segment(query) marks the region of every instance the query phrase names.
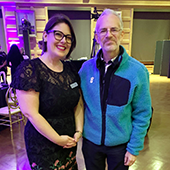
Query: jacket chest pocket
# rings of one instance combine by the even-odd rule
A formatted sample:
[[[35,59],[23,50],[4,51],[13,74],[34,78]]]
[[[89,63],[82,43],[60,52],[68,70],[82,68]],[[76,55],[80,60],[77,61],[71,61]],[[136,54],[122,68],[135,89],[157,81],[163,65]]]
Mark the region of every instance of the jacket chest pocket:
[[[107,104],[111,105],[120,106],[125,105],[129,102],[128,101],[130,89],[130,81],[121,77],[117,76],[114,75],[111,80],[110,83],[109,89],[108,93]]]

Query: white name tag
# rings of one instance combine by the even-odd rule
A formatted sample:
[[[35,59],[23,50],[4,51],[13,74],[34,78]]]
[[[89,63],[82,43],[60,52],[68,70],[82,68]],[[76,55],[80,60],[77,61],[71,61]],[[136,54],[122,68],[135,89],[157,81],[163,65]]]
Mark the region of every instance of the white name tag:
[[[78,86],[78,84],[79,83],[75,82],[71,84],[70,85],[70,86],[72,89]]]

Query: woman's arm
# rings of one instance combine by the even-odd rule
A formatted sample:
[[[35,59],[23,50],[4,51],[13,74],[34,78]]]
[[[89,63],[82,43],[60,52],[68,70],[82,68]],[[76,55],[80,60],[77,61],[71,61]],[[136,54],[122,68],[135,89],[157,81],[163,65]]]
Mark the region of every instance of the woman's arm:
[[[78,142],[79,138],[82,136],[84,121],[84,106],[81,91],[80,94],[80,98],[78,103],[75,109],[75,117],[76,127],[76,131],[74,137],[76,142]]]
[[[21,90],[16,90],[17,94],[18,101],[22,112],[29,120],[38,132],[54,143],[59,144],[57,145],[63,146],[67,145],[71,147],[75,146],[76,145],[76,141],[75,143],[74,138],[72,138],[66,135],[62,135],[60,136],[51,126],[42,115],[40,115],[38,111],[39,109],[39,92],[35,92],[34,90],[27,91]]]

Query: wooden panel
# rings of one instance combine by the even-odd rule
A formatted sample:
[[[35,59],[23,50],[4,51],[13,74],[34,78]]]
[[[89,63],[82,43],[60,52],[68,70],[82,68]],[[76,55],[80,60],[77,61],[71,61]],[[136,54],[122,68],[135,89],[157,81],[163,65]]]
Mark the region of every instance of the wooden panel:
[[[16,24],[10,25],[12,24],[7,24],[6,27],[7,29],[11,29],[16,28]]]
[[[30,6],[30,4],[33,6],[46,6],[69,7],[83,7],[81,6],[88,7],[92,7],[97,6],[95,7],[100,7],[104,6],[108,8],[149,8],[155,8],[159,9],[161,8],[168,9],[170,6],[169,0],[103,0],[62,0],[31,0],[27,1],[23,0],[15,0],[17,1],[9,0],[3,0],[3,2],[0,2],[0,6],[7,5],[19,5]]]
[[[41,51],[38,46],[38,41],[42,40],[42,37],[43,33],[46,23],[48,20],[48,18],[47,7],[32,7],[32,5],[29,9],[32,10],[36,11],[35,12],[35,18],[36,32],[36,34],[37,32],[36,37],[30,37],[31,58],[35,58],[41,55]],[[20,9],[24,8],[22,9],[27,9],[29,8],[26,8],[22,6],[19,7]]]
[[[131,19],[127,20],[123,20],[124,29],[125,28],[131,28]]]
[[[128,32],[124,32],[124,39],[130,39],[130,33]]]
[[[121,43],[128,52],[127,48],[128,50],[129,48],[129,44],[123,43]]]
[[[15,16],[15,11],[9,11],[5,11],[5,15],[6,17],[11,16]],[[10,8],[7,9],[10,10],[11,6]],[[13,10],[13,8],[11,9]]]
[[[37,20],[36,18],[36,26],[41,27],[43,27],[43,29],[46,23],[46,21],[44,20]]]
[[[46,11],[45,12],[44,8],[38,7],[34,7],[35,13],[36,15],[36,19],[39,19],[37,17],[40,16],[45,16],[43,19],[46,19]]]
[[[47,7],[34,7],[34,8],[31,6],[27,7],[23,6],[17,6],[17,8],[14,4],[13,6],[4,6],[2,7],[3,19],[5,34],[5,36],[7,44],[7,51],[9,51],[10,47],[13,43],[15,43],[17,44],[19,48],[24,46],[23,37],[18,37],[17,32],[15,15],[15,11],[16,9],[33,10],[35,11],[35,15],[36,25],[37,36],[35,37],[30,37],[31,58],[32,56],[33,58],[38,56],[41,54],[41,50],[39,50],[37,43],[38,41],[42,39],[42,36],[45,25],[48,19],[47,11]]]
[[[35,12],[36,24],[36,28],[37,34],[35,47],[34,48],[31,52],[33,54],[35,54],[31,56],[34,58],[35,58],[40,56],[42,52],[39,48],[38,45],[38,41],[42,40],[42,37],[45,26],[48,21],[48,16],[47,7],[34,7]]]
[[[131,55],[131,50],[132,36],[133,19],[133,8],[129,9],[122,9],[123,18],[124,28],[125,33],[129,33],[129,39],[125,39],[126,41],[128,40],[128,44],[129,44],[128,48],[125,49],[127,50],[129,55]]]
[[[37,32],[42,33],[43,33],[45,26],[40,26],[36,24],[37,26],[36,25]]]
[[[36,41],[37,39],[37,43],[38,41],[42,40],[43,33],[42,32],[38,32],[37,34]]]
[[[131,18],[132,14],[131,13],[131,9],[122,9],[122,13],[123,19],[126,18]]]
[[[17,44],[21,43],[19,42],[19,38],[17,36],[17,30],[15,17],[15,13],[16,7],[14,6],[3,6],[1,7],[2,9],[3,20],[4,28],[5,36],[7,49],[7,53],[9,51],[11,44],[15,42]]]
[[[127,44],[131,43],[130,42],[130,40],[128,39],[124,39],[123,38],[122,43]]]

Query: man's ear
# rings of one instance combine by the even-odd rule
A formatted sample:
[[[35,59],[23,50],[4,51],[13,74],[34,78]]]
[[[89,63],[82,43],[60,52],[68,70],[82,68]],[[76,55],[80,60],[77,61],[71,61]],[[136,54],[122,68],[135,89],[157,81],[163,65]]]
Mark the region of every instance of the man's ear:
[[[44,42],[47,42],[47,32],[45,30],[43,33],[43,38]]]
[[[120,36],[120,40],[122,43],[124,35],[124,31],[122,31]]]
[[[97,36],[96,32],[94,36],[97,42],[98,43],[99,43],[98,34]]]

